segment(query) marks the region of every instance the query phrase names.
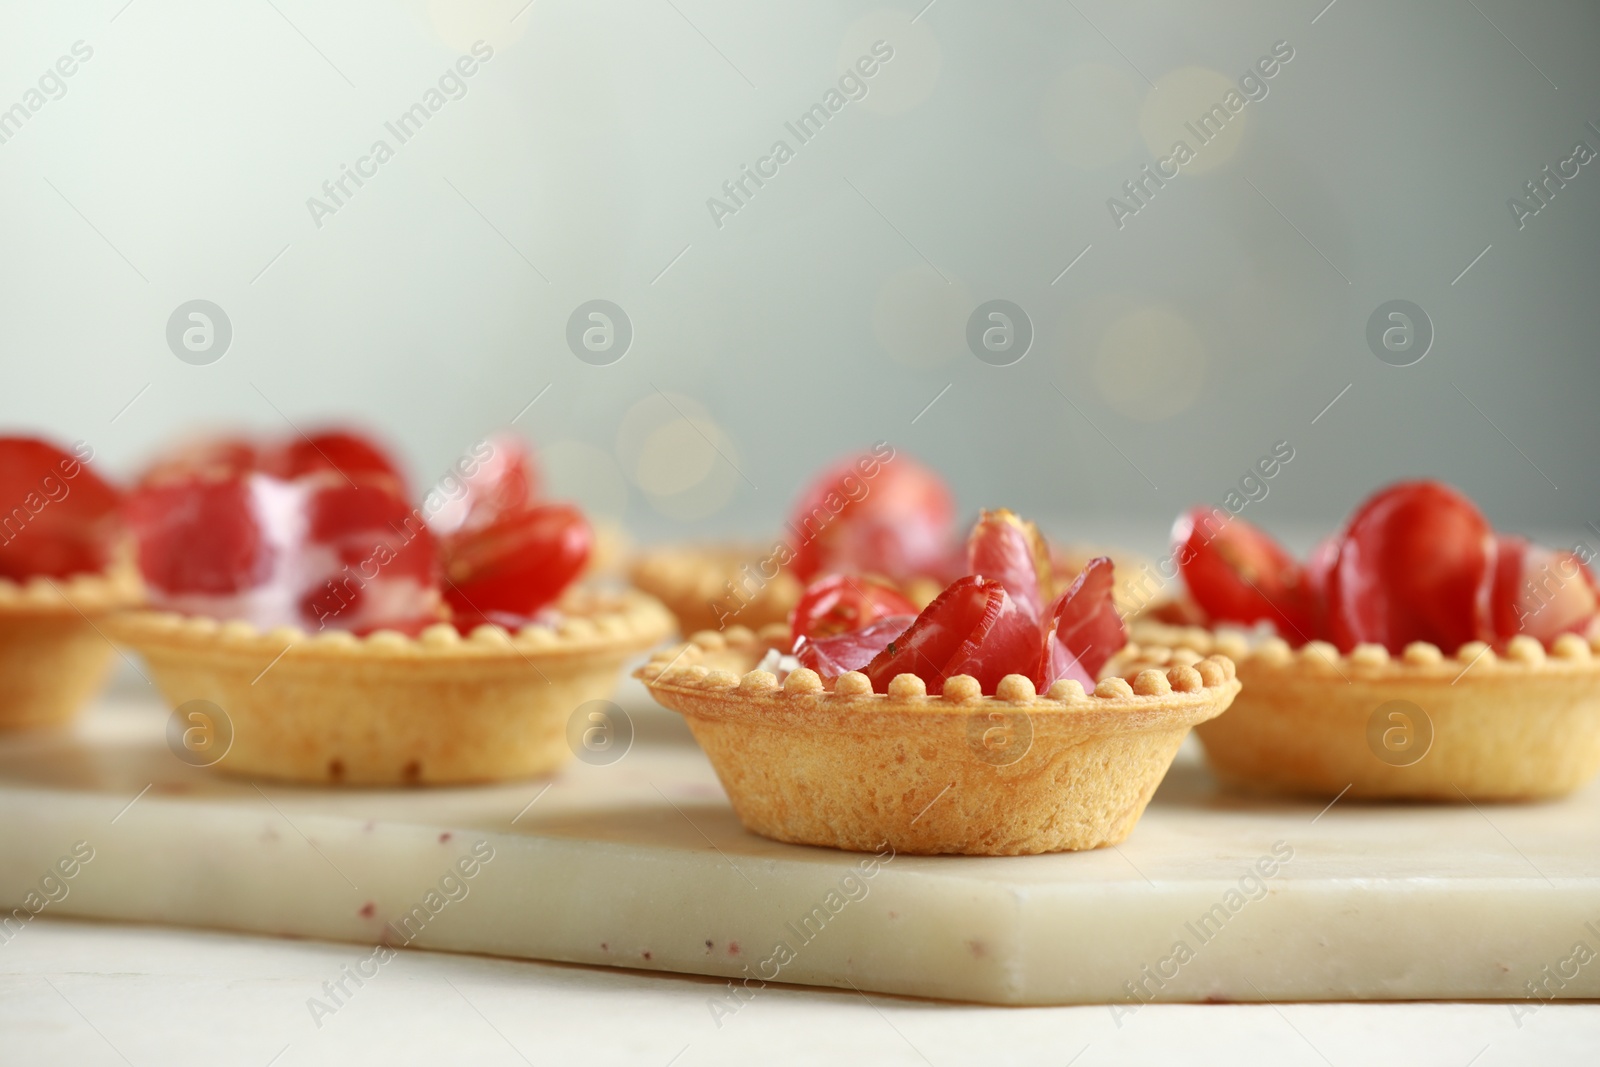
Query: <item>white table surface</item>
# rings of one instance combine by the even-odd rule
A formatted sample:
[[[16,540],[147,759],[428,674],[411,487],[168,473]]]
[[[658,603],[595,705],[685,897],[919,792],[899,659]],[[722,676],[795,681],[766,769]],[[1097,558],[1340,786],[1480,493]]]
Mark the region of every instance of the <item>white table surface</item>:
[[[361,946],[41,918],[0,946],[0,1064],[272,1065],[337,1064],[642,1064],[648,1067],[818,1062],[893,1064],[1159,1064],[1424,1065],[1594,1064],[1600,1049],[1600,1005],[1552,1004],[1516,1019],[1506,1004],[1150,1005],[1117,1025],[1105,1007],[1027,1008],[972,1007],[793,987],[770,986],[717,1027],[707,1001],[726,988],[711,979],[412,951],[403,953],[316,1027],[305,1001],[365,951]]]

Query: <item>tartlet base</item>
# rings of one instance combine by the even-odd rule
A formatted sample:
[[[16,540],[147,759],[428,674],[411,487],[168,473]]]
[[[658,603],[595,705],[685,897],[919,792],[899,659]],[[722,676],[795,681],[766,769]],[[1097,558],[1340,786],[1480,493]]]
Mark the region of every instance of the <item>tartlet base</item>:
[[[102,574],[86,574],[60,579],[36,578],[21,583],[0,578],[0,731],[41,728],[61,725],[71,720],[103,685],[114,655],[114,645],[96,629],[95,620],[114,609],[137,603],[141,595],[137,580],[130,573],[116,570]]]
[[[746,829],[776,840],[850,850],[932,854],[1012,855],[1095,848],[1124,841],[1139,819],[1191,726],[1221,714],[1239,688],[1227,659],[1194,657],[1167,670],[1102,681],[1092,694],[1075,683],[1059,683],[1041,697],[1022,676],[1008,676],[996,696],[981,696],[971,678],[950,679],[942,696],[928,697],[921,679],[903,674],[879,694],[859,672],[844,675],[828,690],[810,670],[793,671],[781,686],[768,672],[751,670],[769,648],[787,643],[787,629],[775,626],[759,637],[745,628],[697,634],[683,649],[665,651],[635,673],[661,704],[684,715]]]
[[[639,593],[599,594],[582,591],[567,595],[560,608],[567,617],[558,628],[531,626],[513,634],[498,626],[482,626],[463,639],[447,623],[428,628],[416,640],[387,630],[362,638],[331,630],[312,636],[288,627],[264,632],[244,623],[145,611],[113,616],[106,630],[142,654],[167,700],[176,708],[190,700],[208,700],[224,712],[233,732],[231,746],[215,767],[229,774],[303,782],[369,785],[465,783],[544,775],[572,756],[567,734],[569,718],[582,703],[611,696],[624,662],[660,642],[671,630],[671,620],[657,602]]]
[[[1243,689],[1227,716],[1196,730],[1213,769],[1225,782],[1252,790],[1332,797],[1467,802],[1550,798],[1568,794],[1600,774],[1600,665],[1593,645],[1578,635],[1564,635],[1547,650],[1530,637],[1518,637],[1500,654],[1477,642],[1448,657],[1430,643],[1414,643],[1398,658],[1376,645],[1359,646],[1346,656],[1322,641],[1292,649],[1278,637],[1253,642],[1241,634],[1141,623],[1134,628],[1135,640],[1233,658]],[[1378,709],[1392,701],[1407,701],[1423,711],[1424,721],[1402,707],[1400,719]],[[1393,746],[1384,738],[1392,728]]]

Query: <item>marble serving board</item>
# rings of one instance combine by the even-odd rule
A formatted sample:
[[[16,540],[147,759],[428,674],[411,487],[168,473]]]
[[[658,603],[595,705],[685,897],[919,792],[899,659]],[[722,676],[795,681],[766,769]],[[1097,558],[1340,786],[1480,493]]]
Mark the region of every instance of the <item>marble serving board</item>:
[[[1186,747],[1131,838],[1117,849],[1016,858],[873,856],[778,844],[743,832],[688,731],[629,682],[618,698],[635,726],[631,750],[606,766],[575,761],[553,779],[474,788],[379,790],[301,788],[236,780],[180,762],[165,744],[166,710],[130,675],[67,732],[0,737],[0,943],[38,914],[211,927],[350,942],[350,966],[306,994],[330,1008],[405,947],[709,975],[707,1009],[720,1016],[736,1012],[769,980],[965,1001],[1016,1004],[1110,1003],[1120,1018],[1148,1001],[1499,998],[1536,1010],[1545,999],[1600,997],[1600,788],[1544,805],[1387,806],[1267,800],[1225,792]]]

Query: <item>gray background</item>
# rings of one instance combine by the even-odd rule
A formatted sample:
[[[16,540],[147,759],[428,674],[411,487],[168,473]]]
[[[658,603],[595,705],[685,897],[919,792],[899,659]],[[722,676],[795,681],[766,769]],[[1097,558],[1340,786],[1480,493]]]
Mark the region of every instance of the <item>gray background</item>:
[[[1133,523],[1155,543],[1178,508],[1222,496],[1278,440],[1297,454],[1245,515],[1272,527],[1332,524],[1373,487],[1397,476],[1439,475],[1474,495],[1498,525],[1576,538],[1600,513],[1595,491],[1600,161],[1592,162],[1519,232],[1506,201],[1581,138],[1600,150],[1600,8],[1580,2],[1128,2],[734,3],[725,0],[364,2],[144,0],[62,4],[0,2],[0,110],[13,105],[80,38],[95,54],[0,150],[0,425],[91,441],[112,471],[129,472],[161,442],[200,423],[277,430],[351,416],[389,436],[425,482],[487,431],[512,420],[541,446],[555,489],[653,539],[775,527],[802,479],[836,454],[883,438],[945,470],[966,509],[1007,504],[1066,530]],[[1296,53],[1218,139],[1119,230],[1105,201],[1281,39]],[[305,201],[354,160],[478,38],[495,56],[335,215],[315,226]],[[715,226],[705,201],[759,156],[879,38],[896,56],[734,216]],[[1391,298],[1419,303],[1437,331],[1428,357],[1405,369],[1383,365],[1366,346],[1367,317]],[[1033,319],[1033,348],[1011,367],[986,366],[965,347],[967,316],[994,297],[1015,301]],[[193,298],[215,301],[232,319],[231,349],[207,367],[180,362],[164,340],[172,309]],[[567,317],[594,298],[626,309],[635,337],[622,361],[592,367],[566,348]]]

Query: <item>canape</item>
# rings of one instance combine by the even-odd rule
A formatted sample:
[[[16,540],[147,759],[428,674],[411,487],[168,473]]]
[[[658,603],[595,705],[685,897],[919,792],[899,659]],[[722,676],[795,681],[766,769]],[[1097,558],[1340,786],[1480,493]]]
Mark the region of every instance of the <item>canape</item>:
[[[0,500],[7,506],[0,518],[0,731],[58,725],[71,719],[103,684],[115,650],[97,626],[108,612],[139,602],[140,588],[131,568],[119,560],[120,528],[116,519],[121,492],[89,468],[93,449],[81,441],[69,452],[36,438],[0,437]]]
[[[893,583],[918,607],[926,606],[963,569],[954,498],[938,474],[881,441],[869,452],[843,459],[826,469],[801,493],[781,534],[769,543],[668,546],[644,550],[633,559],[629,571],[633,584],[661,600],[675,615],[683,633],[738,625],[755,629],[787,620],[807,583],[820,574],[870,572]],[[1069,544],[1050,546],[1050,585],[1062,591],[1093,557],[1109,554],[1120,569],[1115,594],[1125,615],[1165,602],[1165,595],[1139,580],[1149,564],[1136,554]]]
[[[570,757],[566,720],[583,703],[610,695],[623,663],[668,635],[672,621],[656,601],[633,590],[608,594],[573,586],[588,562],[591,531],[576,507],[535,501],[515,463],[464,480],[447,507],[409,504],[394,463],[346,462],[346,451],[319,446],[293,471],[264,462],[164,466],[137,489],[127,510],[152,608],[110,619],[107,630],[142,654],[174,708],[196,699],[213,703],[227,722],[232,743],[216,767],[228,773],[299,781],[378,785],[484,781],[549,773]]]
[[[1556,552],[1495,531],[1465,496],[1436,482],[1409,482],[1378,492],[1301,564],[1264,534],[1238,519],[1199,508],[1181,518],[1174,532],[1175,554],[1188,591],[1187,613],[1205,626],[1135,625],[1135,640],[1233,658],[1244,689],[1226,718],[1197,730],[1211,765],[1223,780],[1250,788],[1315,795],[1464,802],[1553,797],[1572,792],[1600,774],[1600,663],[1595,659],[1597,595],[1585,548]]]
[[[1239,688],[1231,661],[1184,651],[1167,654],[1168,665],[1123,676],[1096,677],[1124,646],[1125,633],[1114,603],[1111,561],[1095,559],[1059,598],[1042,581],[1042,545],[1031,527],[1000,511],[982,516],[969,544],[969,574],[955,580],[919,613],[889,584],[844,575],[823,578],[803,594],[792,624],[702,632],[680,649],[663,651],[635,674],[661,704],[682,714],[711,761],[741,822],[752,831],[781,841],[862,851],[891,846],[899,853],[1009,855],[1096,848],[1121,842],[1132,831],[1190,728],[1222,713]]]

